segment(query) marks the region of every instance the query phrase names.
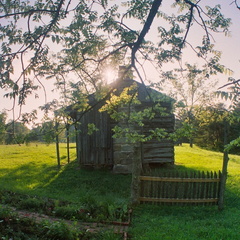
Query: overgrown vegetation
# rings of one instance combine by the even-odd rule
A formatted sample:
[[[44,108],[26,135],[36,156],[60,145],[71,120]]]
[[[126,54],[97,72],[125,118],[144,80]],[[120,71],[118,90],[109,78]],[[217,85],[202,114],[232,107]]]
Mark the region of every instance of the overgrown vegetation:
[[[39,213],[70,220],[76,220],[88,222],[113,222],[111,221],[128,222],[128,207],[127,203],[118,203],[106,201],[107,202],[98,201],[97,196],[88,196],[81,198],[79,202],[77,203],[55,199],[46,198],[36,196],[32,196],[24,194],[17,193],[9,191],[0,191],[0,203],[4,205],[9,205],[16,208],[18,210],[26,210]]]
[[[0,239],[11,239],[20,240],[24,239],[29,240],[42,240],[46,239],[53,240],[74,240],[78,239],[85,240],[95,240],[93,239],[104,240],[108,239],[111,240],[120,240],[120,236],[119,236],[108,230],[103,231],[99,233],[92,233],[80,228],[75,225],[71,226],[66,223],[62,221],[57,221],[43,220],[39,222],[32,218],[26,217],[20,217],[9,208],[3,207],[0,206]]]

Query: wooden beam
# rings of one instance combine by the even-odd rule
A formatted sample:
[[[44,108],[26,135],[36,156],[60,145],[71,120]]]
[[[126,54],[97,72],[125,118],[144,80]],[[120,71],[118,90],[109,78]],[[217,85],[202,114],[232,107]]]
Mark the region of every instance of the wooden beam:
[[[159,198],[154,198],[140,197],[139,200],[141,202],[151,202],[168,203],[217,203],[218,201],[218,199],[217,198],[205,199],[175,199]]]
[[[220,178],[204,178],[206,179],[202,178],[179,178],[163,177],[158,177],[144,176],[140,176],[140,180],[143,181],[150,181],[167,182],[220,182]]]

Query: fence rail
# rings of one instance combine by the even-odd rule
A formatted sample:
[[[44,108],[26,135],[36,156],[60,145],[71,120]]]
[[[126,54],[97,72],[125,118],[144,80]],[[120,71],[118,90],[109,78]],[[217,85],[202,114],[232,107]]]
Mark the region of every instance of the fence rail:
[[[221,178],[221,171],[217,172],[181,172],[155,173],[154,176],[145,175],[140,177],[141,188],[140,193],[140,202],[149,202],[157,204],[185,204],[189,203],[194,204],[218,204],[220,184]]]

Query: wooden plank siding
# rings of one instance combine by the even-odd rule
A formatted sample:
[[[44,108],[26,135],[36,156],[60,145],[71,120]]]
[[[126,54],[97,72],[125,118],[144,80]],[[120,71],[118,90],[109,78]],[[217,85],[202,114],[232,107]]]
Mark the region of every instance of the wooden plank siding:
[[[106,112],[99,113],[98,110],[93,110],[87,113],[82,116],[81,123],[79,127],[79,135],[80,141],[79,139],[80,149],[80,164],[87,166],[109,166],[113,165],[112,148],[112,138],[110,126],[110,120]],[[97,131],[95,131],[91,134],[88,134],[88,124],[92,124],[92,123],[96,125]]]
[[[172,163],[174,158],[174,145],[173,141],[168,139],[164,139],[160,141],[154,138],[144,143],[143,144],[143,163],[147,163],[151,164],[152,163]],[[168,133],[172,133],[174,130],[174,116],[173,114],[169,114],[166,116],[156,116],[152,119],[148,121],[144,121],[144,127],[142,131],[143,134],[148,135],[151,130],[157,128],[163,128]]]
[[[162,204],[218,204],[221,174],[220,170],[218,173],[214,172],[181,172],[163,173],[159,173],[158,176],[140,176],[140,180],[141,188],[139,201],[143,203]]]
[[[143,143],[143,163],[162,163],[173,162],[174,156],[174,149],[172,141],[168,140],[158,141],[154,141],[154,139]]]

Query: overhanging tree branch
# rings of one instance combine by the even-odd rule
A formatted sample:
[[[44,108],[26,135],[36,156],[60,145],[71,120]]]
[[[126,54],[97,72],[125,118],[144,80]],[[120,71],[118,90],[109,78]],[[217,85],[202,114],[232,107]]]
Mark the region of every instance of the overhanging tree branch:
[[[219,89],[225,88],[225,87],[236,84],[240,83],[240,79],[239,79],[237,80],[236,80],[232,82],[226,84],[218,88]]]
[[[235,0],[230,4],[235,4],[235,6],[236,6],[239,11],[240,9],[240,7],[238,3],[237,4],[237,0]]]
[[[149,30],[155,17],[162,2],[162,0],[154,0],[148,16],[142,30],[139,35],[139,36],[137,40],[134,44],[132,49],[131,58],[131,65],[134,66],[135,66],[135,61],[136,53],[140,47],[140,46],[144,40],[144,38]]]

